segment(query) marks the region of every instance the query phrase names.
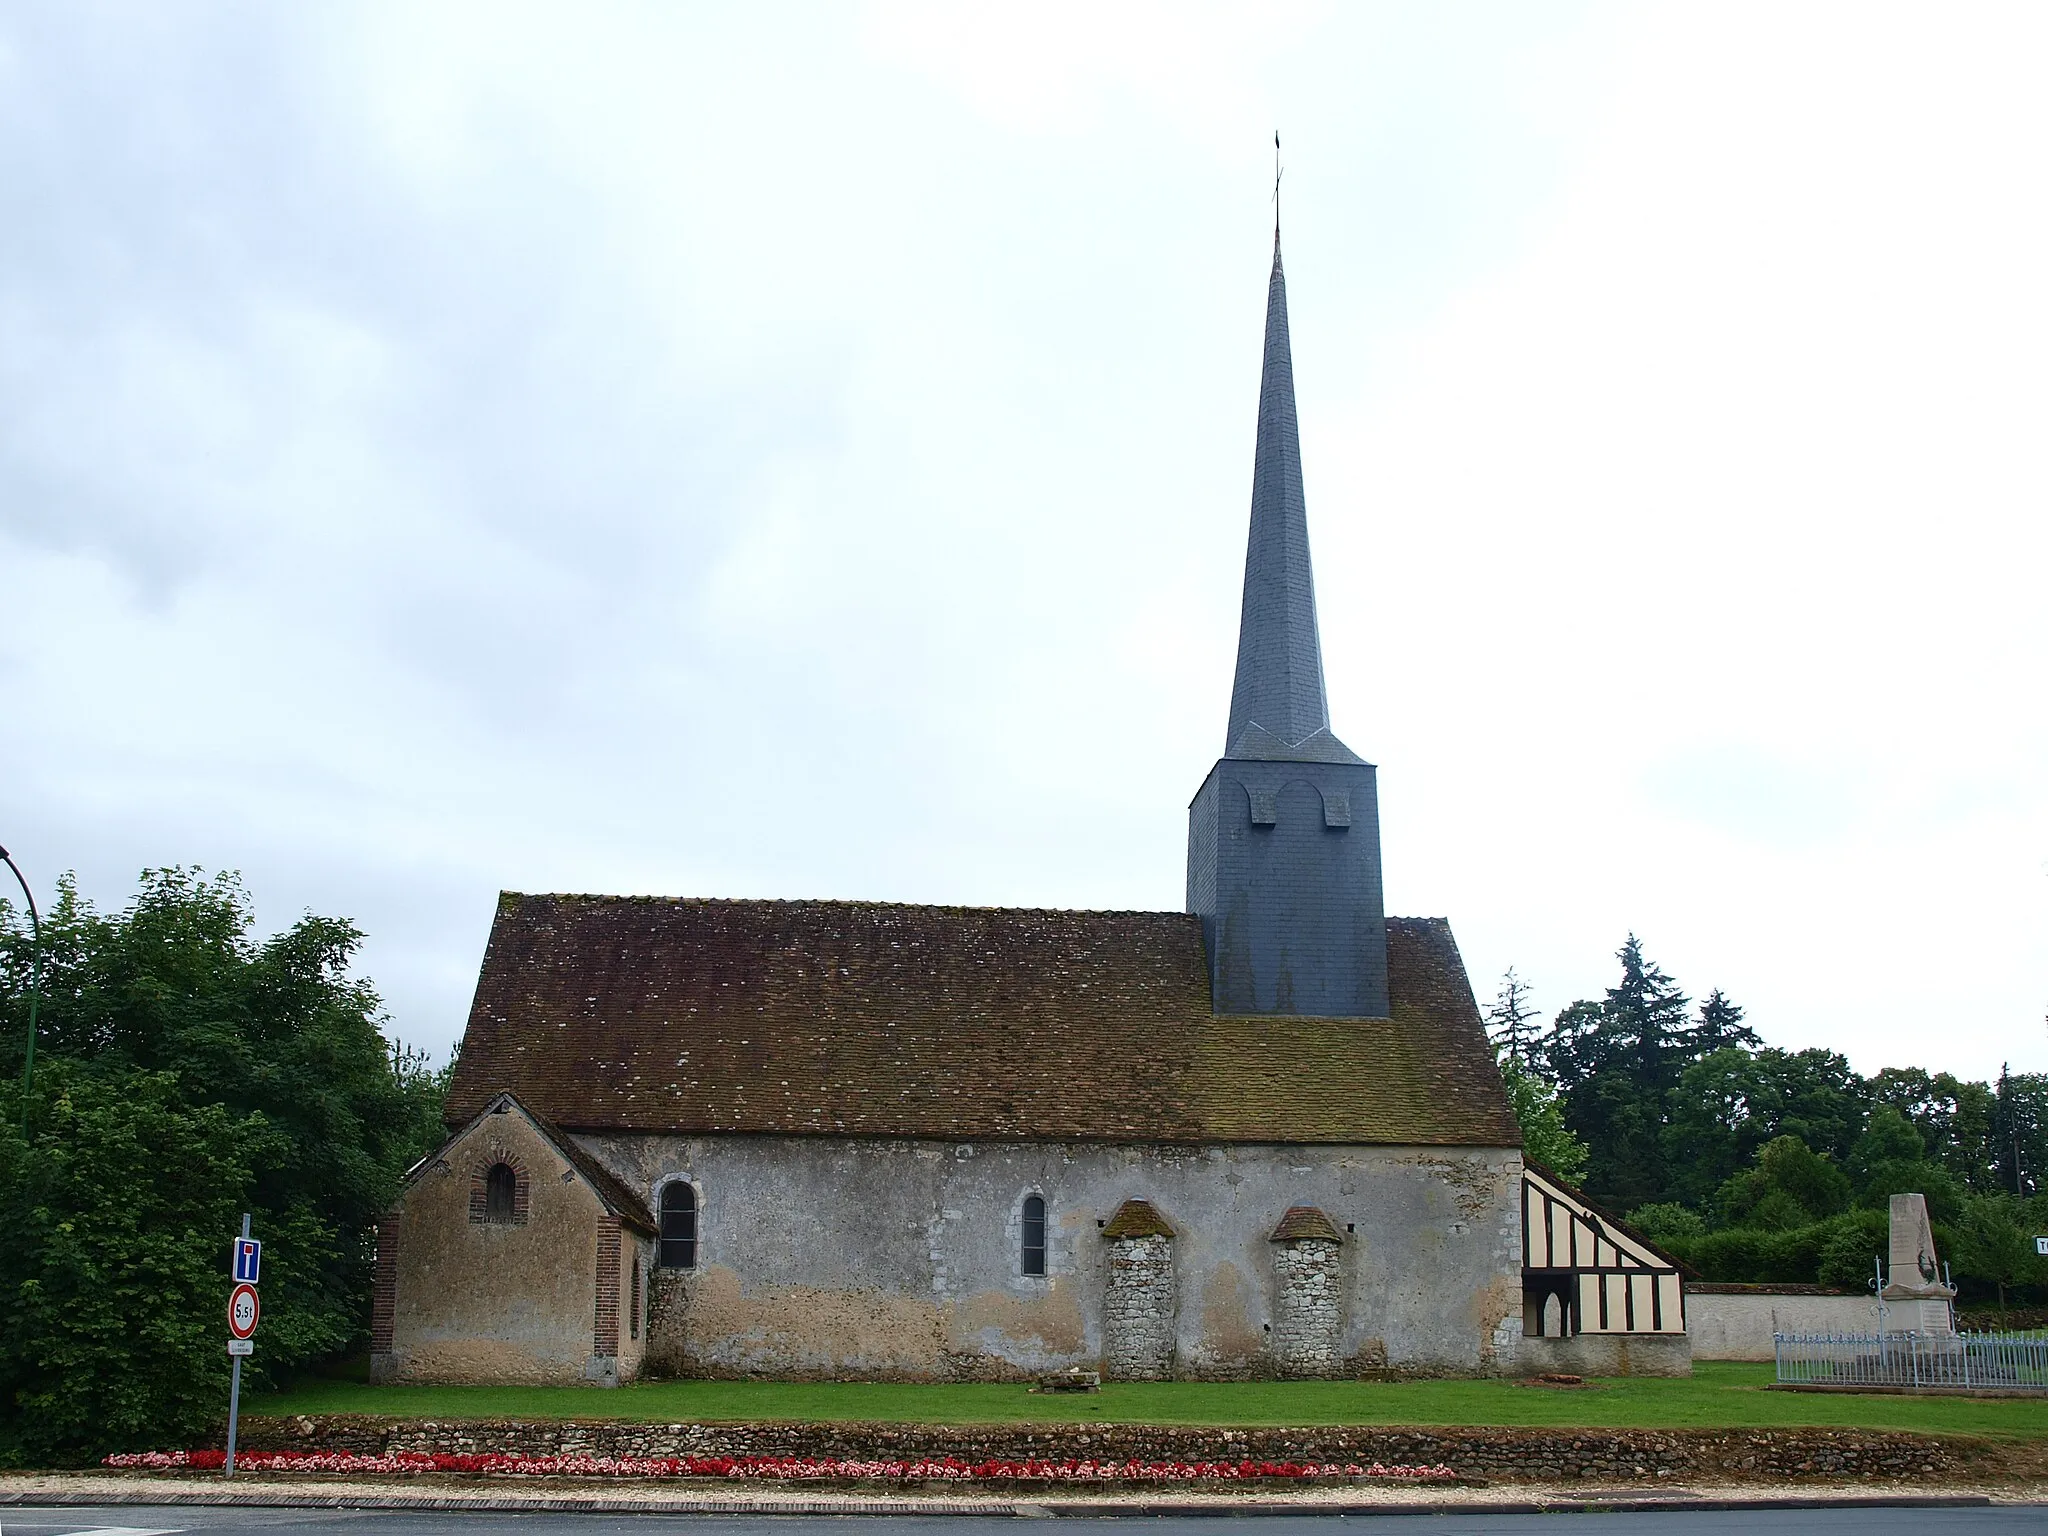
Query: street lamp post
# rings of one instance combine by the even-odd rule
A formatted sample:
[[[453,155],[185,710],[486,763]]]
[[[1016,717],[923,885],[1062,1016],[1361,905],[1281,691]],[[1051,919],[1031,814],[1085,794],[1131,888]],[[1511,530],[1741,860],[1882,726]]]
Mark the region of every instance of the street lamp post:
[[[32,924],[32,939],[28,1037],[23,1084],[24,1115],[32,1091],[38,1018],[41,972],[40,919],[33,893],[28,883],[6,849],[0,846],[0,858],[14,874],[27,902]]]

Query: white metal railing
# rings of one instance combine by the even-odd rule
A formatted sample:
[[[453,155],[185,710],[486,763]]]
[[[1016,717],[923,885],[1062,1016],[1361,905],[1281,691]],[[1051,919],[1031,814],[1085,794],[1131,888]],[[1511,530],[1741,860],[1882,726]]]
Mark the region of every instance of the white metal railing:
[[[2026,1390],[2048,1393],[2048,1332],[1929,1335],[1905,1332],[1857,1334],[1775,1334],[1777,1383],[1794,1385]]]

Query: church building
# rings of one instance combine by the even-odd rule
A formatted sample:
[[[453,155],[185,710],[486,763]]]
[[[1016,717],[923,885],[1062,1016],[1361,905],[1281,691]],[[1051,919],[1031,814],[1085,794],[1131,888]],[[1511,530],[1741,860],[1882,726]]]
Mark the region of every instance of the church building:
[[[624,1381],[643,1374],[814,1379],[1011,1380],[1079,1366],[1115,1379],[1321,1377],[1401,1372],[1498,1373],[1517,1369],[1524,1336],[1607,1318],[1602,1264],[1655,1263],[1653,1252],[1545,1247],[1528,1291],[1525,1210],[1546,1219],[1573,1195],[1551,1181],[1534,1204],[1516,1125],[1449,924],[1384,914],[1376,772],[1330,730],[1309,554],[1284,278],[1275,234],[1238,658],[1224,749],[1190,804],[1185,912],[1108,912],[787,901],[506,894],[500,898],[447,1108],[451,1139],[411,1173],[378,1238],[372,1374],[383,1381]],[[1676,1273],[1640,1291],[1623,1278],[1613,1316],[1683,1333]]]

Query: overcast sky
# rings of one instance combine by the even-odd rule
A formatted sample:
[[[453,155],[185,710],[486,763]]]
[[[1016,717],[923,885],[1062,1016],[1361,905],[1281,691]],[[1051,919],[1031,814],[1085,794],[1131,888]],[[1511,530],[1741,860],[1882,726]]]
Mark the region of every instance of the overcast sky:
[[[395,1034],[443,1052],[459,1033],[500,888],[1159,909],[1182,905],[1186,803],[1223,745],[1250,486],[1276,125],[1286,141],[1284,220],[1307,489],[1335,730],[1379,767],[1389,911],[1450,917],[1483,1002],[1512,963],[1547,1011],[1608,986],[1628,931],[1694,995],[1723,986],[1770,1043],[1841,1049],[1858,1068],[2048,1069],[2048,462],[2048,7],[1968,5],[1103,5],[103,5],[14,0],[0,17],[0,836],[47,894],[61,870],[117,906],[145,865],[241,869],[270,928],[308,909],[356,918]]]

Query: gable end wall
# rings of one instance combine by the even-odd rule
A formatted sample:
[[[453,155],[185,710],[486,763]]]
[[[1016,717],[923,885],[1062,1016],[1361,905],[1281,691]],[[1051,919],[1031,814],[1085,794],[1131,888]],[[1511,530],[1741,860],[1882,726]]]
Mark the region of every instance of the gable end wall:
[[[378,1379],[397,1381],[573,1383],[590,1379],[596,1331],[600,1223],[609,1219],[601,1202],[553,1145],[518,1110],[486,1115],[417,1175],[380,1229],[380,1252],[391,1252],[388,1314],[387,1349],[372,1352]],[[524,1220],[493,1224],[471,1216],[474,1181],[498,1157],[516,1158],[523,1170]],[[638,1364],[635,1349],[622,1375]]]

